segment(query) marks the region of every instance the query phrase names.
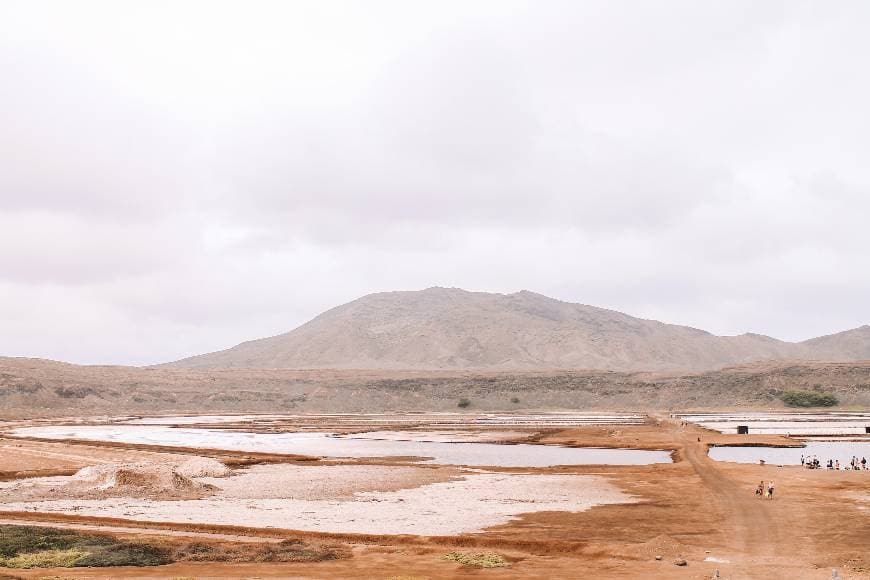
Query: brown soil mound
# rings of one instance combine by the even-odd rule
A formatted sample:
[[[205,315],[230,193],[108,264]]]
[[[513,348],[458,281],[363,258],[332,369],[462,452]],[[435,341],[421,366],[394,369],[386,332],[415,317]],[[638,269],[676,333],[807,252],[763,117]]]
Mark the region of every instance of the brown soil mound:
[[[214,486],[197,482],[178,470],[178,465],[170,464],[133,463],[131,464],[109,464],[86,467],[80,470],[62,490],[66,494],[81,497],[151,497],[159,499],[185,499],[209,495],[215,490]],[[197,472],[197,466],[192,466],[187,472]]]

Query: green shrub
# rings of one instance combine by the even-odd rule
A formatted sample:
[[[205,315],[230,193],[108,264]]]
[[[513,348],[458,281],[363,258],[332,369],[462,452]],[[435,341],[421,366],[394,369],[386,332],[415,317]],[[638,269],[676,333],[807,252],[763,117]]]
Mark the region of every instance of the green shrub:
[[[501,555],[494,553],[479,553],[457,552],[451,552],[441,557],[442,559],[454,561],[463,565],[487,568],[505,567],[511,564]]]
[[[794,407],[829,407],[837,405],[839,401],[836,396],[832,393],[816,391],[790,390],[784,392],[781,397],[783,401],[787,406]]]
[[[465,398],[460,398],[457,405],[460,408],[466,408],[470,406],[471,405],[471,401],[469,399]]]
[[[520,403],[520,399],[517,397],[515,396],[510,398],[511,403],[516,404]]]

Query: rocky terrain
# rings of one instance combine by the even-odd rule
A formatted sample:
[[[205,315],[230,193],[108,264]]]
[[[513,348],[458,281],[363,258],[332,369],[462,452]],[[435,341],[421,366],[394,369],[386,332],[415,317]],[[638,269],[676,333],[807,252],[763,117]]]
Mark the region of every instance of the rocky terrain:
[[[287,334],[243,343],[223,351],[192,357],[166,365],[172,368],[205,369],[259,368],[264,369],[384,369],[499,370],[600,369],[622,371],[701,371],[757,361],[791,359],[837,361],[870,360],[870,326],[798,343],[785,342],[761,335],[717,336],[698,329],[637,318],[611,310],[564,302],[526,291],[506,295],[434,287],[423,291],[377,293],[329,310]]]
[[[835,393],[843,407],[870,406],[870,363],[818,363],[796,362],[758,363],[705,372],[685,373],[658,373],[550,370],[509,372],[349,370],[200,370],[74,365],[38,359],[0,358],[0,415],[10,420],[24,417],[119,414],[242,412],[297,413],[407,411],[458,411],[459,399],[468,399],[467,411],[496,411],[618,409],[695,409],[733,407],[782,408],[781,393],[789,389],[822,389]]]

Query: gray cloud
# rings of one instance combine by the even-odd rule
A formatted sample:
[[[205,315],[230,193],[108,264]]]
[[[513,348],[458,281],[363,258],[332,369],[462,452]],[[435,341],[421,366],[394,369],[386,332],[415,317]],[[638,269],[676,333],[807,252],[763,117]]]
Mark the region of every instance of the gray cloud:
[[[288,330],[324,309],[367,292],[443,285],[504,292],[526,289],[725,333],[752,331],[797,340],[870,322],[869,230],[870,82],[861,72],[870,44],[862,27],[870,13],[866,3],[770,2],[475,2],[300,2],[75,3],[11,1],[0,6],[0,293],[0,354],[44,356],[82,362],[156,363]]]

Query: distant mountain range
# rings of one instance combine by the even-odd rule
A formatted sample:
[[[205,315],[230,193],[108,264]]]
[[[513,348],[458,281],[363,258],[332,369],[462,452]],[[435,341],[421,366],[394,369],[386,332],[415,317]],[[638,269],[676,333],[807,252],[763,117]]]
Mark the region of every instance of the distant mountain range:
[[[258,368],[412,369],[507,370],[599,369],[621,371],[698,371],[763,360],[807,360],[850,361],[870,359],[870,325],[793,344],[758,334],[720,337],[698,329],[632,317],[616,311],[560,301],[528,291],[505,295],[436,287],[420,291],[387,292],[368,295],[327,311],[286,334],[246,342],[223,351],[191,357],[162,366],[197,369]]]

